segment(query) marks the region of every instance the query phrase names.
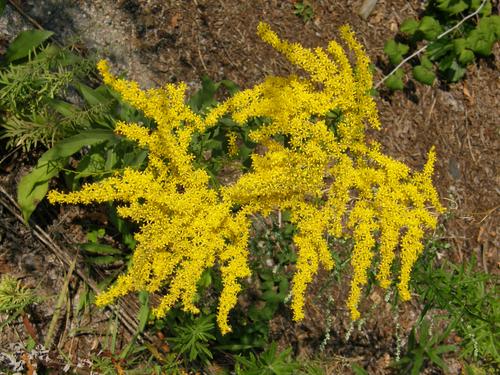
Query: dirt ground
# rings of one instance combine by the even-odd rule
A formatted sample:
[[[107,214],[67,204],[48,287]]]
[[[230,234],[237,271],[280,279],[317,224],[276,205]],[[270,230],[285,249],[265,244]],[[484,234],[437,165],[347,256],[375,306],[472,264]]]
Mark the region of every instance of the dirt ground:
[[[376,65],[375,83],[383,77],[383,48],[385,41],[394,36],[404,18],[417,16],[423,9],[423,1],[379,0],[368,20],[363,20],[358,14],[362,0],[329,1],[313,0],[314,18],[306,23],[294,14],[294,1],[179,0],[98,0],[90,2],[81,0],[18,0],[19,8],[24,15],[10,6],[0,21],[0,37],[3,45],[21,29],[27,27],[27,15],[45,28],[56,32],[56,36],[63,44],[78,39],[82,47],[110,60],[116,70],[148,87],[168,82],[185,81],[193,91],[199,86],[200,77],[205,74],[216,80],[228,78],[245,88],[260,82],[267,75],[289,74],[294,68],[256,36],[256,28],[259,21],[267,21],[280,36],[307,46],[326,46],[328,41],[337,37],[339,25],[350,24]],[[474,255],[485,272],[499,273],[499,242],[500,178],[498,167],[500,156],[500,132],[498,98],[500,90],[500,47],[496,44],[492,58],[482,59],[468,69],[465,80],[457,84],[426,86],[410,83],[405,91],[392,94],[382,92],[377,101],[383,126],[381,131],[370,135],[381,143],[387,153],[417,169],[424,165],[428,151],[434,144],[438,155],[435,180],[442,202],[449,210],[442,221],[446,229],[446,238],[452,245],[445,257],[460,263]],[[363,329],[354,332],[349,340],[345,340],[348,324],[347,315],[340,303],[331,311],[335,316],[329,350],[337,359],[332,362],[332,371],[339,371],[345,361],[354,360],[368,367],[371,373],[384,373],[394,353],[394,321],[389,311],[369,315]],[[45,274],[47,295],[53,296],[61,284],[65,274],[57,260],[49,257],[41,244],[6,212],[2,212],[0,223],[0,272],[15,272],[26,275]],[[309,318],[302,324],[291,327],[289,322],[279,321],[273,322],[273,330],[283,345],[292,344],[298,354],[313,355],[324,332],[324,319],[321,308],[311,303]],[[19,165],[10,170],[1,167],[2,177],[1,183],[8,192],[14,193],[14,184],[28,168]],[[409,303],[400,310],[402,329],[410,327],[415,318],[415,308]],[[50,315],[49,310],[34,323],[43,331]],[[65,230],[71,230],[71,219],[57,220]],[[334,301],[342,301],[342,290],[337,288]],[[19,155],[24,164],[29,165],[33,158]],[[369,297],[374,304],[383,297],[376,294]],[[30,257],[34,258],[32,268],[28,267]],[[90,343],[97,336],[88,336]],[[7,344],[0,340],[0,349]],[[498,13],[498,1],[494,7]]]

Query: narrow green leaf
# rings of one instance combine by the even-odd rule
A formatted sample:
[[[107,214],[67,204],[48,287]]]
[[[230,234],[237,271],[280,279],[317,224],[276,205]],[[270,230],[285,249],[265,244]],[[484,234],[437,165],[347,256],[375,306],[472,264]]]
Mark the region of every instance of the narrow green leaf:
[[[453,50],[453,42],[452,44],[448,38],[442,38],[429,43],[427,50],[427,55],[431,61],[436,61],[442,58],[451,51]]]
[[[75,115],[78,111],[78,107],[72,104],[62,100],[54,99],[50,99],[52,100],[48,101],[48,105],[53,109],[65,117],[69,117],[70,118]]]
[[[101,104],[109,100],[111,98],[109,98],[104,95],[103,96],[102,90],[94,89],[82,83],[78,83],[76,87],[83,97],[88,104],[92,106]]]
[[[122,254],[122,251],[111,246],[103,244],[95,243],[85,243],[80,246],[86,251],[93,254],[108,255],[115,255]]]
[[[86,258],[85,261],[90,264],[99,265],[110,265],[118,261],[122,260],[121,257],[114,256],[110,255],[105,255],[107,256],[101,256],[89,258]]]
[[[424,359],[423,354],[421,351],[417,351],[415,357],[415,359],[412,366],[411,375],[418,375],[420,374],[420,370],[424,362]]]
[[[447,367],[443,359],[433,351],[432,350],[428,352],[428,355],[432,362],[447,372]]]
[[[368,372],[362,367],[354,363],[352,363],[351,366],[351,368],[355,375],[368,375]]]
[[[142,290],[139,294],[139,300],[141,304],[141,306],[138,315],[138,321],[137,332],[141,334],[144,330],[149,319],[150,312],[149,301],[149,293]]]
[[[5,57],[7,62],[13,62],[28,56],[31,51],[42,43],[54,34],[53,32],[44,30],[27,30],[19,34],[9,46],[6,52]]]
[[[219,82],[227,89],[231,96],[232,96],[237,93],[240,89],[238,85],[234,82],[230,80],[223,80]]]
[[[455,345],[442,345],[437,348],[436,348],[434,352],[438,354],[441,354],[454,351],[458,349],[457,348]]]

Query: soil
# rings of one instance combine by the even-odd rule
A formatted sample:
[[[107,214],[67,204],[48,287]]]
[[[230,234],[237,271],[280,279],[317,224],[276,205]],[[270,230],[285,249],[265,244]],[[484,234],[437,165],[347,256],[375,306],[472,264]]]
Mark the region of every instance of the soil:
[[[147,87],[185,80],[192,91],[200,86],[200,76],[206,75],[215,80],[228,78],[245,88],[260,82],[267,74],[286,75],[296,70],[256,36],[258,21],[267,21],[280,36],[309,47],[325,46],[329,40],[337,38],[339,25],[350,24],[376,64],[375,83],[384,76],[383,49],[385,41],[394,36],[404,18],[417,16],[424,6],[423,1],[379,0],[367,21],[358,15],[362,0],[311,1],[314,11],[313,20],[305,22],[294,14],[294,1],[179,0],[98,0],[90,2],[81,0],[18,0],[17,4],[24,15],[9,5],[0,20],[0,46],[5,46],[20,30],[33,26],[26,23],[27,15],[45,28],[53,31],[61,43],[79,41],[83,48],[111,61],[114,68]],[[447,239],[452,245],[445,257],[455,262],[461,262],[475,256],[480,267],[491,273],[499,273],[499,241],[500,177],[497,162],[500,158],[500,134],[498,105],[500,49],[497,43],[492,57],[480,60],[468,68],[465,79],[457,84],[426,86],[409,82],[405,91],[392,94],[383,91],[377,101],[384,129],[370,135],[381,143],[388,154],[417,169],[424,165],[428,151],[434,144],[438,155],[435,173],[435,182],[441,198],[448,211],[442,220]],[[331,287],[335,303],[331,310],[331,337],[324,354],[332,360],[328,373],[347,373],[351,362],[359,363],[373,373],[389,373],[388,365],[395,353],[395,319],[389,308],[384,308],[383,295],[376,291],[371,294],[366,305],[380,305],[377,310],[369,312],[361,329],[355,329],[347,340],[349,320],[343,306],[345,287]],[[66,271],[30,233],[32,233],[3,210],[0,222],[0,271],[25,277],[24,283],[35,285],[39,283],[51,302],[63,284]],[[314,355],[325,334],[325,301],[310,301],[308,318],[296,326],[284,317],[272,322],[273,334],[281,346],[292,345],[296,353],[306,357]],[[2,168],[2,186],[13,195],[16,181],[27,171],[34,158],[19,155],[19,165]],[[416,319],[418,307],[408,302],[399,311],[401,328],[405,333]],[[52,311],[42,309],[43,313],[31,322],[42,332],[46,330]],[[78,237],[78,225],[59,216],[55,222],[66,222],[59,231],[69,231]],[[91,348],[96,355],[99,345],[81,341],[80,348]],[[449,359],[451,372],[459,373],[460,365]],[[90,322],[98,333],[98,321],[106,318],[102,315]],[[326,275],[321,275],[311,290],[317,289]],[[74,296],[79,295],[76,277],[72,288]],[[85,340],[97,340],[99,334],[91,333]],[[1,339],[0,351],[6,350],[7,340]],[[498,13],[498,1],[493,7]]]

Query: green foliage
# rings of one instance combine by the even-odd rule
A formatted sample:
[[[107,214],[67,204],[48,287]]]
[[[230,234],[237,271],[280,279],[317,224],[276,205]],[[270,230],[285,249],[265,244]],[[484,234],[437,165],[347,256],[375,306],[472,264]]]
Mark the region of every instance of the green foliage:
[[[233,161],[239,162],[235,169],[242,169],[249,168],[251,164],[251,160],[250,156],[256,145],[250,141],[248,135],[250,131],[261,123],[260,119],[252,119],[250,126],[243,128],[236,124],[229,116],[223,116],[215,126],[201,134],[199,133],[194,134],[191,144],[190,150],[195,156],[196,163],[211,175],[213,184],[217,186],[222,169]],[[197,113],[203,115],[209,109],[218,104],[217,97],[221,95],[221,91],[226,91],[228,95],[233,95],[239,91],[239,87],[233,82],[229,80],[224,80],[216,82],[205,76],[202,79],[202,86],[188,101],[189,106]],[[230,146],[228,141],[230,133],[234,133],[238,139],[238,151],[237,155],[230,155]]]
[[[420,82],[428,85],[432,85],[436,77],[435,73],[430,69],[426,67],[423,65],[418,65],[414,67],[413,68],[412,72],[415,79]]]
[[[146,160],[147,150],[139,149],[134,143],[114,135],[113,130],[116,121],[139,122],[151,127],[151,121],[138,111],[122,101],[120,96],[105,86],[89,87],[90,77],[95,70],[95,62],[75,54],[68,48],[60,48],[45,41],[53,34],[47,31],[30,30],[21,33],[9,46],[0,70],[0,138],[7,139],[6,148],[21,147],[27,153],[40,145],[50,149],[44,153],[33,170],[22,179],[18,187],[18,200],[24,217],[27,221],[38,204],[45,196],[51,179],[63,172],[68,188],[75,189],[90,179],[98,179],[108,176],[118,169],[127,167],[140,168]],[[128,238],[127,244],[133,246],[133,239]],[[72,169],[65,168],[70,163],[76,166]]]
[[[27,221],[38,204],[46,194],[48,190],[49,182],[53,177],[57,176],[68,162],[68,158],[80,150],[83,146],[97,144],[118,138],[111,130],[95,130],[93,131],[87,131],[61,141],[48,151],[44,153],[33,170],[21,180],[18,186],[18,193],[17,198],[25,219]]]
[[[428,16],[424,16],[420,21],[417,31],[417,34],[420,34],[422,38],[430,41],[434,40],[443,32],[443,28],[439,22],[434,17]]]
[[[0,332],[8,324],[17,318],[21,314],[23,313],[28,306],[40,301],[40,299],[36,294],[34,290],[24,287],[19,280],[5,273],[0,280],[0,313],[4,314],[8,314],[8,318],[4,322],[0,322]]]
[[[277,352],[277,346],[275,342],[273,342],[266,351],[257,356],[251,353],[246,357],[240,356],[235,356],[236,366],[235,370],[237,375],[286,375],[295,373],[300,367],[299,363],[291,359],[291,348],[287,349],[281,352]]]
[[[201,316],[184,321],[182,325],[176,325],[173,329],[174,336],[169,338],[168,340],[172,345],[173,349],[180,354],[184,355],[186,359],[191,362],[197,360],[205,363],[212,359],[213,355],[208,344],[216,339],[214,335],[215,330],[214,315],[201,315]]]
[[[310,21],[314,16],[314,10],[311,4],[307,1],[299,1],[294,4],[294,14],[299,17],[306,23]]]
[[[351,368],[355,375],[368,375],[368,372],[362,367],[354,363],[351,366]]]
[[[235,352],[251,349],[262,349],[267,345],[269,334],[269,323],[288,299],[291,276],[287,267],[296,260],[296,254],[292,247],[291,242],[296,229],[289,221],[289,213],[283,212],[281,220],[281,227],[275,215],[269,219],[255,218],[252,235],[249,244],[252,256],[250,264],[253,274],[250,284],[254,297],[250,302],[248,309],[237,309],[231,321],[233,332],[219,338],[219,349]]]
[[[446,310],[446,316],[456,335],[460,337],[461,356],[466,359],[476,361],[480,360],[485,366],[498,366],[500,362],[500,357],[498,344],[500,340],[500,303],[498,299],[498,278],[499,277],[475,270],[475,258],[461,265],[455,265],[451,263],[438,264],[430,251],[418,266],[414,274],[415,289],[421,297],[424,306],[422,317],[432,310]]]
[[[482,0],[432,0],[427,2],[427,7],[421,19],[407,19],[401,24],[400,37],[404,42],[387,41],[384,51],[389,59],[390,63],[394,66],[400,63],[406,54],[413,52],[420,47],[420,42],[425,41],[428,45],[426,53],[419,57],[420,62],[411,61],[413,66],[412,75],[415,80],[427,85],[432,85],[437,77],[441,80],[447,82],[458,82],[465,74],[467,65],[471,64],[479,57],[491,56],[494,43],[500,40],[500,16],[491,14],[491,1],[487,0],[477,17],[472,17],[448,34],[438,39],[443,32],[452,28],[460,22],[465,16],[477,10],[482,3]],[[403,89],[402,72],[399,77],[386,79],[386,86],[392,90]]]
[[[34,52],[35,48],[42,44],[46,40],[51,37],[54,33],[50,31],[42,30],[26,30],[28,31],[21,32],[13,41],[9,46],[6,52],[5,57],[6,62],[9,63],[22,59],[28,56]]]
[[[403,57],[409,50],[409,46],[405,44],[399,43],[392,39],[388,41],[387,41],[384,47],[384,51],[388,56],[391,63],[395,65],[399,64],[403,59]]]
[[[90,127],[90,122],[108,109],[104,102],[94,106],[85,106],[81,108],[77,105],[63,99],[69,90],[76,87],[79,81],[88,75],[93,68],[94,63],[76,55],[68,49],[62,49],[52,44],[42,45],[35,43],[50,34],[39,32],[33,34],[42,33],[38,38],[30,39],[32,35],[27,31],[19,35],[9,47],[4,65],[0,67],[0,125],[3,129],[0,137],[7,139],[7,147],[21,146],[25,151],[29,151],[36,147],[40,144],[45,147],[50,147],[55,141]],[[8,59],[9,51],[12,60]]]
[[[43,46],[48,34],[42,34],[28,42],[24,36],[10,48],[11,65],[2,67],[0,74],[3,136],[7,138],[11,147],[18,145],[29,151],[40,143],[49,148],[41,157],[32,172],[23,178],[19,186],[18,197],[26,221],[46,194],[50,179],[62,173],[68,189],[73,190],[89,180],[97,180],[126,167],[143,168],[149,152],[113,134],[113,124],[118,120],[141,123],[154,127],[142,114],[122,102],[117,94],[105,86],[89,87],[83,77],[88,61],[51,45]],[[291,273],[288,266],[296,260],[291,241],[296,229],[290,222],[288,212],[283,212],[279,222],[275,217],[269,222],[257,217],[250,244],[252,254],[251,265],[253,277],[248,286],[256,292],[248,307],[239,307],[231,317],[234,332],[223,337],[214,332],[215,305],[205,305],[197,318],[175,309],[163,322],[155,322],[157,329],[169,329],[172,353],[165,355],[149,344],[140,347],[134,340],[120,356],[95,358],[93,367],[104,373],[117,373],[116,364],[128,357],[141,351],[150,353],[147,369],[151,373],[180,373],[178,360],[181,356],[186,364],[203,366],[214,359],[217,352],[238,352],[235,370],[237,374],[269,374],[318,373],[314,368],[305,368],[291,358],[291,349],[279,353],[275,343],[269,344],[269,322],[288,300]],[[413,329],[404,355],[398,365],[406,371],[417,373],[427,362],[446,369],[442,356],[455,348],[445,343],[452,332],[460,337],[459,345],[463,359],[479,361],[492,368],[499,363],[498,345],[500,341],[498,292],[492,276],[474,271],[472,262],[466,265],[437,264],[434,258],[424,257],[415,269],[414,282],[425,308],[418,323]],[[431,42],[427,52],[413,68],[414,79],[432,85],[437,76],[456,80],[463,76],[467,64],[475,60],[477,55],[488,55],[494,42],[498,39],[498,16],[492,16],[484,9],[480,22],[463,28],[459,37],[435,40],[438,35],[449,26],[454,12],[466,3],[471,11],[478,6],[477,1],[439,1],[439,11],[447,13],[446,17],[434,18],[428,15],[419,20],[406,20],[400,28],[408,37],[408,43],[388,41],[384,49],[392,64],[398,64],[423,38]],[[191,148],[198,164],[217,177],[229,162],[236,162],[237,168],[243,169],[251,166],[250,155],[256,147],[248,138],[248,131],[268,121],[264,118],[254,118],[248,127],[242,129],[227,115],[208,132],[194,136]],[[127,251],[102,243],[107,230],[100,228],[88,233],[88,243],[81,245],[85,257],[91,265],[106,265],[129,260]],[[215,82],[204,76],[201,89],[188,100],[192,109],[201,114],[217,104],[218,96],[236,93],[238,87],[229,80]],[[110,206],[110,220],[124,244],[130,249],[134,249],[133,227],[117,216],[115,206]],[[20,304],[6,303],[10,310],[18,313],[36,300],[30,292],[11,282],[10,289]],[[206,272],[198,284],[199,292],[216,295],[222,287],[220,277],[216,272]],[[149,318],[149,295],[144,292],[139,295],[138,332],[146,331]],[[431,327],[426,314],[436,309],[448,311],[445,317],[447,327],[443,332]],[[385,82],[392,89],[403,89],[403,69],[399,70]],[[76,308],[77,312],[86,309],[95,296],[87,289]],[[334,132],[343,113],[333,110],[327,117],[327,124]],[[334,283],[350,260],[336,259],[337,266],[329,279]],[[230,155],[228,138],[229,133],[237,133],[238,155]],[[69,87],[80,97],[78,103],[67,100],[64,94]],[[305,11],[307,3],[297,3],[304,6],[299,15],[307,21],[314,15]],[[429,244],[426,253],[434,254],[443,244]],[[3,278],[0,287],[0,313],[6,299],[2,299]],[[367,373],[362,368],[353,365],[353,371],[358,374]],[[247,351],[266,347],[265,351],[259,355]],[[142,367],[137,373],[147,373]]]
[[[404,72],[401,68],[397,70],[392,74],[392,75],[388,77],[385,83],[388,88],[392,90],[403,90],[404,86],[403,79]]]
[[[2,16],[5,10],[6,2],[6,0],[0,0],[0,16]]]
[[[413,327],[408,340],[407,350],[398,363],[398,366],[404,368],[405,373],[409,373],[412,375],[419,375],[421,368],[429,363],[432,363],[447,372],[447,367],[442,357],[443,354],[456,350],[455,345],[447,345],[443,343],[453,328],[450,324],[445,331],[439,334],[433,333],[431,327],[429,320],[423,319],[418,325],[418,335],[415,327]]]

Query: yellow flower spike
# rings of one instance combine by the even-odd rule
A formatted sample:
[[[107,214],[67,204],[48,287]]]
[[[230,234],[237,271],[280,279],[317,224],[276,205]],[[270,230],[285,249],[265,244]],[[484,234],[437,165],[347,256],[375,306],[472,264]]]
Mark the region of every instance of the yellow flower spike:
[[[297,232],[293,238],[298,252],[297,269],[292,281],[292,307],[294,320],[303,320],[307,288],[321,266],[330,271],[334,265],[325,235],[354,238],[351,289],[347,302],[353,320],[360,318],[359,304],[378,241],[380,262],[377,277],[383,288],[391,285],[391,267],[396,257],[396,248],[400,246],[400,271],[398,288],[403,299],[410,299],[409,283],[412,267],[424,248],[421,242],[424,230],[435,228],[437,220],[428,207],[443,210],[431,181],[436,157],[434,149],[430,150],[427,162],[421,172],[412,173],[406,165],[382,153],[378,144],[365,142],[366,123],[377,129],[380,125],[375,102],[369,92],[372,86],[370,59],[348,26],[341,27],[340,34],[347,47],[354,52],[356,63],[352,66],[347,54],[339,43],[331,41],[326,48],[307,49],[296,43],[281,40],[268,24],[259,23],[258,35],[291,62],[304,70],[307,76],[269,77],[255,87],[241,91],[213,108],[203,117],[193,112],[185,102],[186,84],[169,84],[157,89],[141,90],[137,83],[117,78],[111,74],[107,63],[101,60],[97,65],[105,83],[122,95],[123,99],[141,111],[157,124],[153,130],[137,124],[117,123],[115,131],[148,150],[148,165],[142,172],[129,168],[99,182],[82,186],[81,191],[64,194],[51,190],[49,201],[69,204],[118,201],[117,214],[139,224],[140,230],[134,235],[137,243],[129,269],[109,289],[98,296],[95,302],[101,307],[129,293],[144,290],[154,293],[165,292],[152,312],[161,319],[176,305],[187,311],[197,314],[198,308],[194,305],[198,280],[205,269],[217,266],[221,273],[223,286],[218,305],[217,322],[222,334],[230,332],[229,315],[242,288],[239,281],[250,275],[248,241],[252,215],[266,215],[277,210],[289,210]],[[208,171],[197,167],[190,146],[194,132],[202,133],[215,125],[224,115],[230,115],[239,126],[245,127],[248,120],[258,117],[266,119],[262,124],[248,132],[249,138],[260,145],[263,151],[252,155],[252,168],[231,185],[215,188],[211,186]],[[236,133],[228,133],[229,153],[237,155]],[[337,121],[332,121],[332,113],[338,113]],[[355,191],[357,200],[350,205]]]
[[[237,143],[237,139],[238,139],[237,133],[233,132],[229,132],[227,136],[228,146],[228,152],[230,156],[237,156],[239,151]]]

